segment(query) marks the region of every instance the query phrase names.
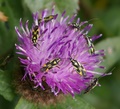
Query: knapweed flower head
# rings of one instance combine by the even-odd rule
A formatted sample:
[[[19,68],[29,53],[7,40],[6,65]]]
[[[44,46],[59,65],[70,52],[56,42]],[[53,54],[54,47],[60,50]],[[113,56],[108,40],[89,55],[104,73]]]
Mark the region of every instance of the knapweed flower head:
[[[59,95],[60,93],[67,94],[71,94],[73,97],[75,94],[79,94],[85,90],[91,83],[91,82],[96,75],[103,75],[103,74],[99,72],[95,72],[96,68],[103,68],[105,67],[99,65],[102,61],[102,56],[104,56],[104,50],[95,50],[95,48],[92,42],[102,36],[101,35],[94,35],[90,37],[88,34],[93,25],[88,23],[87,21],[80,22],[80,21],[79,17],[75,23],[75,19],[76,15],[75,13],[70,19],[69,16],[65,17],[65,11],[59,16],[61,20],[58,20],[58,14],[55,14],[54,10],[53,8],[51,13],[50,11],[49,13],[47,9],[45,9],[40,16],[38,12],[33,14],[33,21],[34,21],[31,28],[28,28],[28,22],[27,20],[24,27],[20,18],[20,26],[22,31],[20,31],[16,26],[15,29],[18,35],[19,44],[16,44],[16,49],[18,49],[18,54],[22,55],[22,57],[19,57],[20,61],[24,67],[24,75],[22,79],[22,81],[26,80],[28,78],[33,83],[32,85],[34,89],[40,88],[43,92],[47,92],[49,89],[49,93],[52,93],[54,97],[55,96]]]

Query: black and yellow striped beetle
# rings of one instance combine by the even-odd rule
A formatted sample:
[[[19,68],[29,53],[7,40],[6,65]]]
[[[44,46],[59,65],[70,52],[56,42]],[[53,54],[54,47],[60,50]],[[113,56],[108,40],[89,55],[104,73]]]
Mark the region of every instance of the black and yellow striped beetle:
[[[92,79],[90,83],[89,85],[88,83],[88,85],[84,91],[84,94],[87,93],[93,89],[97,86],[100,86],[99,81],[99,79],[105,76],[113,74],[111,72],[110,73],[106,73],[108,74],[104,73],[100,76],[98,77],[94,77],[90,78]],[[88,79],[90,79],[89,77]],[[86,77],[86,79],[87,79],[87,78]]]
[[[56,15],[50,15],[48,16],[43,18],[43,21],[46,23],[52,20],[52,18],[53,20]],[[38,20],[38,24],[40,24],[42,20],[40,17]]]
[[[46,22],[51,21],[54,17],[56,15],[50,15],[46,17],[44,17],[44,22]]]
[[[87,42],[88,46],[89,47],[90,47],[89,51],[92,55],[95,51],[95,48],[93,44],[91,39],[87,36],[84,36]],[[70,23],[67,25],[74,29],[76,29],[76,31],[81,29],[79,28],[81,27],[80,24],[73,22],[74,23]]]
[[[37,44],[38,39],[39,37],[39,33],[40,31],[38,25],[35,25],[32,31],[32,41],[34,46],[38,45]]]
[[[43,67],[39,70],[42,72],[47,72],[54,67],[59,64],[59,63],[61,59],[59,58],[55,58],[55,59],[50,61],[43,65]]]
[[[38,25],[37,25],[35,25],[32,31],[32,41],[34,46],[38,45],[37,44],[37,43],[39,36],[40,29],[39,26],[38,26],[39,24],[40,26],[40,24],[42,20],[40,17],[38,20],[38,24]],[[56,16],[54,15],[50,15],[49,16],[42,18],[44,19],[44,23],[45,21],[46,23],[51,20]]]
[[[72,58],[70,58],[70,60],[75,69],[76,69],[77,73],[84,77],[86,76],[86,71],[82,64],[81,64],[76,60]]]
[[[88,93],[90,91],[98,85],[99,85],[98,80],[98,78],[93,78],[92,82],[88,85],[84,92],[84,94]]]
[[[80,30],[80,24],[73,22],[74,23],[70,23],[67,25],[74,29],[79,30]]]
[[[84,36],[87,42],[88,46],[89,47],[90,47],[89,51],[91,54],[95,53],[95,49],[94,44],[93,44],[91,39],[87,36]]]

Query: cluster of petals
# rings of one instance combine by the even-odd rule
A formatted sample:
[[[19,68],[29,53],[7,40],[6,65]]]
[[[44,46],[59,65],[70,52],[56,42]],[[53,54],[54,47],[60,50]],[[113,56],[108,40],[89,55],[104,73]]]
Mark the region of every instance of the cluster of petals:
[[[40,23],[38,22],[39,16],[40,16],[38,12],[34,14],[33,15],[33,19],[34,21],[31,28],[29,29],[28,22],[27,20],[24,26],[21,18],[20,21],[20,29],[17,28],[19,27],[15,27],[16,32],[17,32],[19,43],[15,45],[17,50],[18,50],[17,53],[21,55],[19,58],[23,66],[24,64],[24,74],[23,79],[24,81],[28,75],[30,80],[34,83],[34,88],[40,87],[44,92],[46,90],[43,84],[43,80],[50,88],[51,92],[55,95],[56,95],[61,92],[65,94],[66,94],[70,93],[73,97],[75,94],[79,94],[86,89],[87,86],[96,75],[102,75],[102,73],[94,71],[98,68],[103,68],[105,67],[99,65],[102,61],[102,57],[104,54],[104,50],[94,51],[96,52],[92,53],[89,52],[91,48],[88,44],[85,37],[89,37],[88,33],[92,27],[92,24],[88,24],[88,22],[86,21],[81,22],[79,18],[76,20],[76,24],[79,24],[79,29],[75,28],[74,29],[71,25],[75,22],[76,14],[75,14],[70,18],[64,14],[66,13],[64,11],[61,16],[58,17],[58,14],[55,14],[54,9],[50,12],[46,9],[42,11],[41,17],[41,21]],[[74,59],[84,67],[86,75],[84,76],[80,75],[73,64],[72,64],[70,59]],[[45,66],[47,62],[51,62],[55,59],[60,59],[60,62],[56,65],[44,72],[40,70],[43,66]],[[32,39],[33,35],[32,33],[36,24],[38,27],[39,32],[38,33],[39,37],[38,37],[36,46],[33,44]],[[51,15],[55,16],[50,21],[46,22],[44,20],[45,16],[46,17]],[[91,42],[91,43],[95,40],[102,36],[100,35],[94,35],[90,37],[92,41]]]

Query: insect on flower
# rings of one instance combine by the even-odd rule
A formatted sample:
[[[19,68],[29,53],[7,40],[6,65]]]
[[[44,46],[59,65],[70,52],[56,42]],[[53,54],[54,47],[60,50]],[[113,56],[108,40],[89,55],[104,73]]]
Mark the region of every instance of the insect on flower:
[[[50,15],[46,17],[44,17],[44,22],[47,22],[52,20],[56,15]]]
[[[70,23],[67,25],[74,29],[79,30],[81,26],[80,25],[80,24],[73,22],[74,23]]]
[[[50,15],[48,16],[43,18],[43,21],[46,23],[52,20],[52,18],[53,20],[56,15]],[[38,20],[38,24],[40,24],[42,20],[40,17]]]
[[[104,74],[98,77],[96,77],[92,78],[91,82],[87,87],[84,92],[84,94],[88,93],[90,91],[96,87],[96,86],[100,86],[100,84],[98,82],[100,78],[106,76],[107,75],[111,75],[111,73],[105,74],[104,72]]]
[[[84,92],[85,95],[87,93],[96,87],[98,84],[99,86],[98,79],[99,78],[93,78],[92,82],[88,85]]]
[[[34,46],[36,46],[38,38],[39,38],[39,30],[40,32],[38,25],[35,25],[32,31],[32,41]]]
[[[80,73],[80,75],[85,77],[86,75],[86,71],[82,64],[80,63],[76,60],[72,58],[70,58],[70,60],[72,64],[76,70],[79,75]]]
[[[92,55],[95,51],[95,48],[93,44],[91,39],[87,36],[86,35],[84,36],[87,42],[88,46],[89,47],[90,47],[89,51]],[[81,25],[77,23],[73,22],[74,23],[69,23],[68,26],[69,26],[77,31],[79,30],[80,32],[81,26]],[[92,25],[87,25],[90,26]]]
[[[88,46],[89,47],[90,47],[89,51],[91,54],[95,53],[95,49],[94,44],[93,44],[91,39],[87,36],[84,36],[87,42]]]
[[[39,88],[40,90],[39,97],[37,98],[44,98],[41,101],[47,100],[48,96],[51,101],[51,97],[55,98],[55,96],[62,94],[60,93],[67,94],[71,94],[74,98],[75,94],[79,94],[85,91],[87,92],[93,88],[98,84],[98,80],[99,78],[94,78],[96,77],[102,75],[102,73],[95,70],[98,68],[103,68],[103,66],[99,66],[103,59],[101,57],[105,56],[104,55],[104,50],[98,50],[96,51],[92,42],[100,37],[100,35],[93,35],[93,37],[87,37],[89,36],[89,32],[92,27],[92,24],[87,24],[86,26],[87,21],[80,22],[80,21],[79,17],[75,23],[72,22],[75,20],[76,15],[75,14],[70,18],[68,18],[70,17],[65,15],[65,11],[59,16],[60,20],[59,20],[57,16],[59,14],[56,14],[54,9],[54,7],[50,13],[50,11],[46,9],[42,11],[41,16],[40,18],[39,16],[39,12],[33,14],[33,21],[32,25],[30,29],[28,28],[28,24],[27,20],[24,28],[23,25],[21,21],[20,22],[21,31],[16,27],[15,29],[18,36],[19,42],[18,44],[15,44],[17,51],[18,49],[18,54],[22,55],[23,56],[19,57],[21,64],[24,64],[24,79],[28,73],[28,77],[33,84],[32,84],[34,88]],[[94,52],[99,54],[93,55]],[[48,90],[48,92],[47,93],[44,91]],[[75,55],[78,58],[74,58]],[[39,45],[41,46],[36,46]],[[37,47],[38,49],[35,48]],[[46,97],[43,96],[45,95]]]
[[[44,65],[40,70],[42,72],[47,72],[51,69],[57,65],[58,65],[59,61],[60,63],[60,58],[56,58],[56,59],[50,61],[45,64]]]
[[[34,46],[36,46],[39,36],[40,29],[38,25],[35,25],[32,31],[32,41]],[[46,22],[47,24],[47,22],[52,20],[56,15],[49,15],[51,16],[44,17],[44,22]],[[40,24],[42,20],[41,18],[39,19],[38,20],[38,24]]]

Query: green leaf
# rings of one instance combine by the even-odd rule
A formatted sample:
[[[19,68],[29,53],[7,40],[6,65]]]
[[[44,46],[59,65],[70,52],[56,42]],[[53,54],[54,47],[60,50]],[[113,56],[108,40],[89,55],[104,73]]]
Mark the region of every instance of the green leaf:
[[[38,109],[34,104],[29,102],[26,100],[22,98],[21,97],[17,104],[15,108],[16,109]]]
[[[72,96],[67,96],[65,102],[64,103],[60,103],[55,106],[50,106],[50,109],[96,109],[93,107],[88,103],[81,98],[79,97],[81,96],[75,96],[75,98],[70,97]]]
[[[120,7],[118,8],[119,7],[115,7],[117,8],[113,7],[107,11],[103,14],[103,19],[104,17],[103,22],[105,24],[108,31],[106,32],[110,32],[108,33],[112,36],[113,35],[120,35],[120,14],[118,14],[120,11]],[[109,27],[109,31],[108,29]]]
[[[0,22],[0,48],[1,46],[0,51],[1,51],[0,54],[0,59],[2,54],[3,55],[4,55],[13,48],[15,43],[17,39],[17,35],[15,31],[15,26],[19,25],[19,19],[22,18],[24,22],[24,17],[25,18],[28,18],[26,19],[25,20],[28,20],[29,17],[30,23],[31,21],[30,17],[32,17],[32,13],[31,15],[30,11],[27,10],[27,8],[24,8],[21,0],[17,1],[16,0],[12,0],[12,3],[11,0],[1,0],[0,3],[0,9],[5,15],[6,16],[8,17],[8,21],[6,22]]]
[[[49,0],[33,0],[35,1],[31,0],[26,0],[24,1],[26,5],[27,5],[31,12],[35,12],[45,8],[48,7],[49,4],[52,3],[52,0],[51,1]]]
[[[62,103],[59,103],[55,105],[46,105],[48,106],[39,105],[38,107],[35,105],[29,102],[22,98],[21,98],[15,108],[16,109],[96,109],[94,108],[90,105],[90,104],[85,102],[83,99],[78,96],[77,96],[74,98],[70,97],[72,96],[67,96],[65,102],[64,99]]]
[[[14,92],[12,88],[11,81],[11,77],[12,79],[10,72],[0,70],[0,94],[6,99],[11,101],[14,97],[15,96]]]
[[[16,19],[15,12],[13,12],[13,6],[12,9],[9,3],[10,2],[6,0],[1,2],[1,8],[0,6],[1,12],[2,10],[7,17],[8,17],[8,21],[6,22],[0,22],[0,29],[1,27],[0,32],[0,47],[1,45],[0,52],[1,50],[0,55],[4,55],[5,54],[12,48],[13,48],[16,38],[15,28],[14,30],[14,28],[16,23],[18,24],[19,21]]]
[[[46,8],[51,9],[54,4],[56,8],[55,7],[55,11],[59,14],[61,14],[65,9],[67,13],[69,15],[71,15],[77,11],[78,7],[78,0],[72,0],[74,1],[68,0],[33,0],[35,1],[31,0],[25,0],[25,2],[31,11],[32,12],[34,12],[45,9]]]
[[[78,5],[78,0],[71,0],[73,1],[69,0],[53,0],[58,11],[61,13],[65,10],[66,10],[67,15],[73,15],[71,14],[76,13],[79,8]]]
[[[113,38],[108,38],[102,41],[96,45],[96,48],[99,49],[105,49],[106,51],[105,52],[106,56],[105,57],[105,61],[103,63],[104,66],[105,64],[106,68],[105,70],[108,71],[116,62],[120,60],[120,37],[115,37]]]

